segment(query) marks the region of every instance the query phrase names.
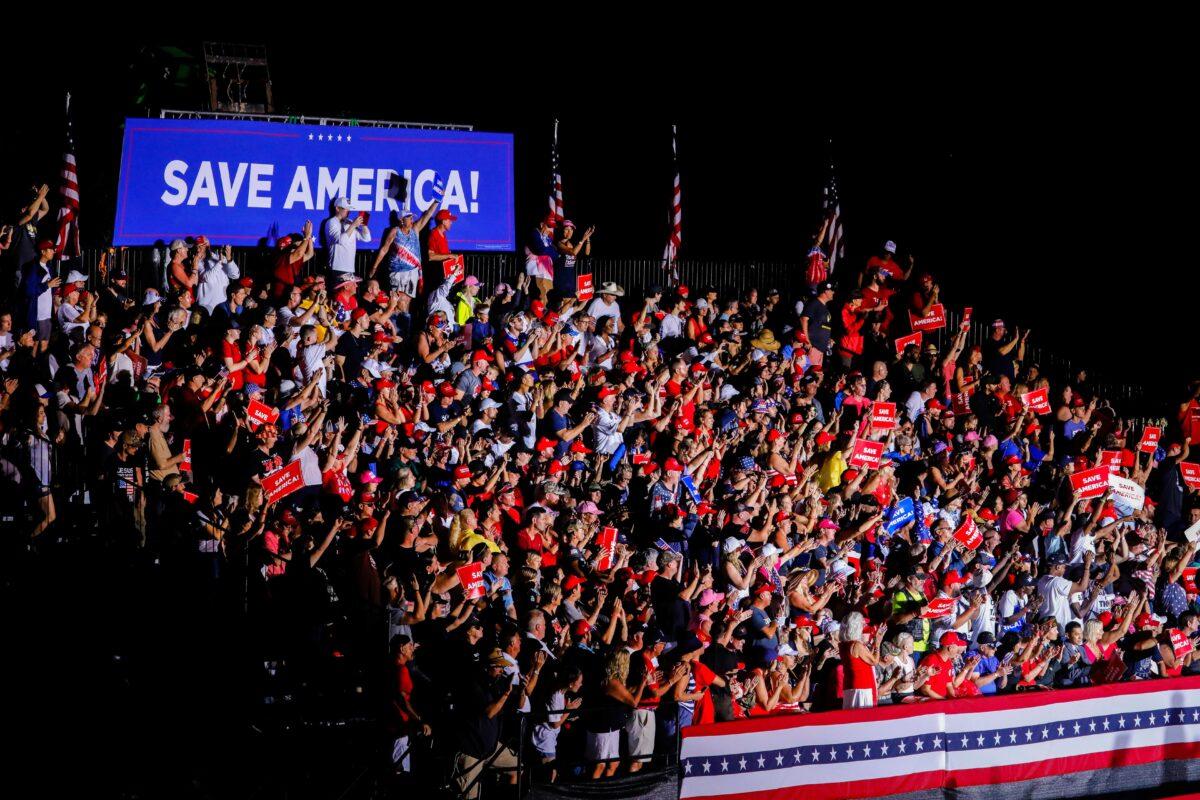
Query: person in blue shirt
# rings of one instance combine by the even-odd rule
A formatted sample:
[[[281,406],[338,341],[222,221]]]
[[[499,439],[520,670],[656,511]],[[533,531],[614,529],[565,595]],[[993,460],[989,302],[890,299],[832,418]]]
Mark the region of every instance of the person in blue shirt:
[[[975,657],[979,659],[974,669],[972,678],[982,695],[992,695],[1007,688],[1008,680],[1012,668],[1010,664],[1004,663],[996,656],[996,642],[992,633],[985,631],[976,638],[977,650],[966,653],[967,660]]]

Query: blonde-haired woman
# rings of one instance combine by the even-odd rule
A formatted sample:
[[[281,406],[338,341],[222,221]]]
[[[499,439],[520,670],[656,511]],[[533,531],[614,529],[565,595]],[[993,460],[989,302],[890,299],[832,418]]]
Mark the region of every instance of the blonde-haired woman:
[[[450,526],[449,535],[449,543],[451,552],[459,551],[461,542],[474,534],[478,521],[474,511],[469,508],[465,508],[454,516]]]
[[[637,690],[632,693],[626,686],[630,664],[630,656],[626,650],[621,649],[609,655],[605,662],[602,692],[595,710],[584,715],[587,729],[585,752],[585,759],[594,763],[591,775],[593,779],[614,776],[620,763],[620,732],[628,720],[632,709],[638,706],[647,685],[658,679],[654,671],[645,670]]]
[[[829,581],[821,592],[815,594],[811,591],[819,576],[818,570],[801,567],[791,571],[785,584],[785,591],[793,616],[801,616],[810,619],[825,607],[839,587],[835,581]]]

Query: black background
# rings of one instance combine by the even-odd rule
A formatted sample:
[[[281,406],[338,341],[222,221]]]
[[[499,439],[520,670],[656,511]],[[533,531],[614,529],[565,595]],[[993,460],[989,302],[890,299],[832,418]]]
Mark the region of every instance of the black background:
[[[1098,369],[1107,377],[1174,389],[1198,366],[1190,345],[1195,294],[1190,193],[1196,166],[1188,109],[1175,88],[1182,76],[1167,47],[1110,48],[1102,57],[1085,42],[1009,42],[997,49],[907,50],[897,42],[819,67],[694,54],[674,67],[656,60],[630,64],[617,45],[602,58],[582,46],[545,60],[527,47],[493,44],[462,45],[472,57],[438,57],[427,66],[393,48],[364,49],[339,63],[292,39],[266,37],[277,113],[462,123],[516,134],[518,242],[546,206],[552,120],[558,116],[566,214],[582,226],[596,225],[595,255],[656,259],[665,244],[671,179],[670,124],[679,125],[685,258],[800,261],[819,222],[821,192],[831,154],[838,164],[849,252],[846,267],[857,268],[889,238],[936,273],[946,302],[1033,329],[1033,341]],[[123,118],[170,108],[202,108],[207,97],[200,81],[200,41],[178,41],[178,48],[195,56],[195,81],[181,89],[160,78],[170,63],[158,45],[83,44],[62,61],[34,50],[38,87],[15,96],[22,111],[0,128],[5,214],[35,179],[54,183],[61,151],[62,93],[70,87],[75,105],[85,244],[103,244],[111,224]]]

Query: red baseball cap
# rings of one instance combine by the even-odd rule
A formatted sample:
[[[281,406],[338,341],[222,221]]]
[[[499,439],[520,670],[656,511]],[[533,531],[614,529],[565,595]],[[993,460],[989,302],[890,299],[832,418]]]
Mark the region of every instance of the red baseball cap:
[[[577,439],[569,446],[569,452],[581,454],[590,454],[594,452],[593,450],[585,446],[581,440]]]
[[[556,446],[556,442],[546,437],[543,437],[538,440],[534,448],[539,451],[548,450],[553,450]]]
[[[472,357],[472,363],[482,361],[489,362],[493,359],[485,350],[476,350]]]
[[[598,398],[601,399],[619,394],[619,390],[614,387],[610,386],[606,386],[601,388],[598,394]]]
[[[446,209],[442,209],[437,212],[435,216],[435,220],[440,222],[446,220],[455,221],[459,218]]]
[[[563,581],[562,588],[564,592],[568,592],[581,585],[586,583],[585,579],[576,575],[570,575]]]
[[[380,378],[373,383],[376,390],[382,390],[393,387],[397,384],[390,380],[385,378]]]
[[[448,380],[439,385],[438,392],[445,397],[456,397],[457,392],[453,385]]]
[[[664,471],[673,471],[682,472],[684,469],[683,465],[676,459],[673,457],[668,458],[663,466]]]
[[[944,647],[949,646],[957,646],[966,647],[968,643],[963,639],[954,631],[948,631],[940,637],[940,646]]]
[[[456,465],[454,472],[454,477],[457,479],[468,479],[472,477],[472,473],[470,467],[464,464]]]

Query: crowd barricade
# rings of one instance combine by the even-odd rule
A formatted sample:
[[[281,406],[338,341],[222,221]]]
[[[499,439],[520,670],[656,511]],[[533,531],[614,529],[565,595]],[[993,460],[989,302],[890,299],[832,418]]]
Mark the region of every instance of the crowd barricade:
[[[681,755],[681,798],[846,800],[877,797],[950,798],[1080,797],[1146,789],[1200,780],[1200,678],[1188,677],[957,700],[935,701],[796,716],[770,717],[684,728]]]

